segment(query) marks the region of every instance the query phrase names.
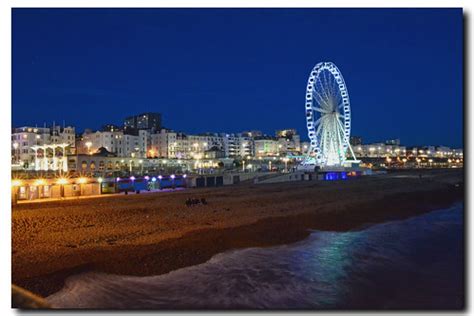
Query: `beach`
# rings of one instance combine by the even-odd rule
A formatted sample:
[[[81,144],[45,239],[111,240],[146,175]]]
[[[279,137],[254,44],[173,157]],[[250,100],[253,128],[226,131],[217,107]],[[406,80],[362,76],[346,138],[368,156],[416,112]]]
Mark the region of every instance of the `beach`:
[[[13,207],[12,220],[12,282],[42,296],[47,296],[60,290],[68,276],[87,271],[139,276],[156,275],[207,261],[214,255],[230,249],[276,245],[302,240],[309,235],[309,229],[340,231],[359,229],[375,223],[406,218],[451,205],[458,201],[463,201],[463,169],[407,171],[340,181],[307,181],[272,184],[242,184],[228,187],[191,189],[181,191],[144,194],[17,205]],[[189,207],[184,202],[189,198],[205,198],[208,204]]]

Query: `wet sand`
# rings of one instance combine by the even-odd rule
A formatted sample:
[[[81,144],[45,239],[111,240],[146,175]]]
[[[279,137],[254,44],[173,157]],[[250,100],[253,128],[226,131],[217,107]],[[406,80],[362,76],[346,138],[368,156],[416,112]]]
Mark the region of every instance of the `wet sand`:
[[[418,176],[419,172],[405,172],[333,182],[318,181],[260,185],[247,184],[209,189],[193,189],[177,192],[121,196],[97,199],[87,199],[18,205],[13,208],[12,221],[13,255],[13,283],[43,296],[51,294],[61,289],[67,276],[83,271],[100,271],[108,273],[132,275],[156,275],[180,268],[204,262],[217,253],[235,248],[276,245],[300,240],[309,235],[308,229],[339,230],[359,229],[370,224],[413,216],[435,209],[446,207],[457,201],[463,200],[463,169],[423,171],[422,180]],[[206,197],[208,205],[186,207],[184,203],[188,197],[195,198]]]

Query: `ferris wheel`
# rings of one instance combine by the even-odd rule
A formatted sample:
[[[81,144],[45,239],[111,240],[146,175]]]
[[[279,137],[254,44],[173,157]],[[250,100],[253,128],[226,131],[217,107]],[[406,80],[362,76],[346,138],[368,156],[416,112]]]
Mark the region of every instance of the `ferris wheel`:
[[[351,119],[351,112],[348,92],[342,75],[336,65],[331,62],[321,62],[316,65],[311,72],[308,80],[305,105],[308,134],[311,146],[308,160],[321,167],[334,166],[343,166],[346,161],[346,157],[349,149],[354,161],[356,159],[349,142],[350,137]]]

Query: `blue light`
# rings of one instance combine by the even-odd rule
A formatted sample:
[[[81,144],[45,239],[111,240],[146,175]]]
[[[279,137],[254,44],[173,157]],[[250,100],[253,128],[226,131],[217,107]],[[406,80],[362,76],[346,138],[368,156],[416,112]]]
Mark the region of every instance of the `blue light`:
[[[347,178],[347,173],[345,172],[329,172],[325,174],[324,179],[325,180],[329,181],[338,180],[346,180]]]
[[[151,181],[154,182],[156,182],[157,181],[156,177],[152,177]]]

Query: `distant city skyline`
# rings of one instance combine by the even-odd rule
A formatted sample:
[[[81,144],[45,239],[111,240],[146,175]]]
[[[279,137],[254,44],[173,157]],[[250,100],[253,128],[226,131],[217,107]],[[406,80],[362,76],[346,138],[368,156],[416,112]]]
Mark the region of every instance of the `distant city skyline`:
[[[352,105],[352,136],[362,136],[364,144],[398,137],[404,145],[440,145],[463,147],[462,37],[463,19],[461,9],[189,9],[13,9],[13,126],[55,124],[72,124],[80,131],[86,128],[98,129],[107,123],[122,125],[125,117],[143,112],[160,112],[163,116],[163,127],[188,133],[221,132],[235,133],[247,130],[258,130],[273,135],[277,129],[296,128],[303,140],[307,139],[304,114],[304,96],[307,77],[314,64],[321,61],[335,61],[345,77]]]

